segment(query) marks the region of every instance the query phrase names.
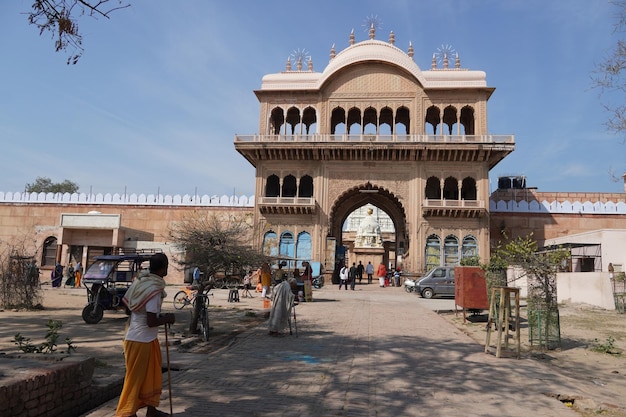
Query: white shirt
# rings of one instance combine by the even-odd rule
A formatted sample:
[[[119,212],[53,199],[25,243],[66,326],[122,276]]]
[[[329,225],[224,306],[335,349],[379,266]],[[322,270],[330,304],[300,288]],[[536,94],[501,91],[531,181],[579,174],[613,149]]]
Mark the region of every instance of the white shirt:
[[[131,314],[129,327],[126,335],[125,340],[147,343],[151,342],[158,337],[159,326],[149,327],[147,323],[147,312],[151,312],[156,314],[160,313],[162,300],[160,292],[150,299],[142,309]]]

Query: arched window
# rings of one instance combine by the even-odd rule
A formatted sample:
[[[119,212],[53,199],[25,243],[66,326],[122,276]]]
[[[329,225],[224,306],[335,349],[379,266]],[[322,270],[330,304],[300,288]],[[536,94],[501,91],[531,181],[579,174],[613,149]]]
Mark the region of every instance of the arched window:
[[[311,127],[315,127],[316,123],[317,123],[317,119],[315,109],[311,107],[306,107],[303,112],[302,124],[304,125],[305,129],[304,134],[308,135],[315,132],[315,128],[311,132]]]
[[[457,109],[452,106],[448,106],[444,109],[443,122],[448,128],[446,133],[449,135],[452,135],[454,131],[454,127],[457,122]]]
[[[265,196],[268,197],[276,197],[280,196],[280,184],[279,177],[276,175],[271,175],[267,178],[266,182],[265,191]]]
[[[362,126],[361,113],[360,109],[356,108],[351,108],[348,113],[347,124],[347,128],[348,132],[347,133],[351,135],[360,135],[362,132]]]
[[[296,267],[302,268],[302,260],[310,261],[312,253],[311,244],[311,236],[307,231],[299,233],[296,245],[296,258],[298,259]]]
[[[437,235],[432,235],[427,238],[425,250],[425,262],[426,272],[433,268],[441,265],[441,246],[440,239]]]
[[[284,197],[295,197],[297,192],[296,178],[292,175],[287,175],[283,180],[282,191],[281,196]]]
[[[365,109],[363,116],[363,130],[362,130],[364,134],[378,134],[378,120],[377,113],[376,109],[372,108],[373,107],[369,107]]]
[[[451,235],[445,238],[444,245],[444,266],[455,266],[459,264],[459,244],[458,239],[454,236]]]
[[[298,191],[298,197],[312,197],[313,195],[313,181],[312,177],[308,175],[303,175],[305,176],[301,177],[299,186]]]
[[[460,118],[460,122],[463,129],[463,134],[468,135],[475,135],[475,125],[474,110],[471,106],[466,106],[461,109]]]
[[[463,239],[462,246],[462,258],[468,258],[478,256],[478,247],[476,238],[472,236],[467,236]]]
[[[474,179],[470,177],[465,177],[462,182],[461,195],[461,199],[468,200],[476,200],[477,194],[476,183]]]
[[[456,178],[452,177],[445,178],[443,193],[443,199],[458,200],[459,191],[458,188],[458,182]]]
[[[284,116],[284,112],[282,108],[277,107],[273,109],[271,113],[270,119],[269,134],[279,135],[284,124],[285,117]]]
[[[262,254],[269,256],[278,256],[278,241],[277,234],[273,231],[267,231],[264,236],[263,241]]]
[[[286,256],[284,257],[294,258],[295,253],[294,237],[291,232],[283,232],[280,237],[279,256]],[[294,261],[288,260],[287,265],[288,268],[295,268]]]
[[[440,109],[435,106],[432,106],[427,109],[425,123],[432,125],[432,134],[435,135],[437,134],[437,127],[441,122]]]
[[[333,109],[331,117],[331,134],[333,135],[337,134],[338,135],[346,133],[346,114],[344,109],[340,107],[336,107],[338,108]]]
[[[402,106],[397,109],[396,113],[395,126],[395,133],[398,134],[405,134],[405,135],[410,133],[410,110],[406,107]]]
[[[300,134],[301,132],[300,126],[301,118],[299,109],[295,107],[288,108],[287,114],[286,123],[288,127],[286,134],[289,135]]]
[[[439,178],[433,176],[428,178],[426,185],[425,194],[426,198],[430,199],[434,199],[436,200],[441,199],[441,191]]]
[[[392,109],[388,107],[383,107],[380,112],[379,123],[379,134],[390,134],[390,135],[394,133],[394,128],[393,113]]]
[[[54,266],[56,263],[57,248],[58,248],[57,238],[53,236],[49,236],[51,237],[46,238],[43,245],[42,256],[41,263],[40,261],[41,266]]]

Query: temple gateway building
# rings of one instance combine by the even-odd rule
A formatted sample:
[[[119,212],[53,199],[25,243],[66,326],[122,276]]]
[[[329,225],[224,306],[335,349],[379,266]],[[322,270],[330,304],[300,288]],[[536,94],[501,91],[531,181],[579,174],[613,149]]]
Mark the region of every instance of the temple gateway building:
[[[433,56],[431,68],[423,71],[415,62],[411,43],[405,51],[396,46],[393,31],[385,41],[376,39],[376,31],[372,26],[368,39],[358,42],[351,32],[345,49],[336,52],[334,45],[330,51],[330,62],[322,72],[314,72],[312,60],[303,53],[288,60],[284,72],[263,76],[261,89],[254,91],[260,103],[259,133],[235,136],[235,147],[256,169],[254,224],[259,228],[257,244],[270,254],[298,260],[311,259],[321,261],[325,271],[334,270],[343,263],[368,262],[422,272],[436,265],[457,265],[463,257],[476,256],[487,260],[490,246],[489,217],[489,171],[514,150],[514,136],[488,134],[487,102],[495,89],[487,85],[485,72],[463,68],[459,55],[443,49]],[[380,213],[392,224],[379,236],[368,236],[366,245],[349,217],[357,213],[363,219],[365,206]]]

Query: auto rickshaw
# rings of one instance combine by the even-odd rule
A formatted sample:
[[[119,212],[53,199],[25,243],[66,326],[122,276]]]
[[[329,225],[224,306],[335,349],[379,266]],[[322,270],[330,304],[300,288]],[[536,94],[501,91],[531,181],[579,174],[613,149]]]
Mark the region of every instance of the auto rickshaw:
[[[82,319],[89,324],[96,324],[103,318],[104,310],[125,310],[127,315],[131,313],[121,300],[140,270],[148,267],[148,261],[153,254],[162,251],[152,250],[138,250],[131,253],[123,253],[111,255],[103,255],[95,257],[93,263],[88,267],[83,276],[82,283],[87,288],[88,303],[82,311]]]

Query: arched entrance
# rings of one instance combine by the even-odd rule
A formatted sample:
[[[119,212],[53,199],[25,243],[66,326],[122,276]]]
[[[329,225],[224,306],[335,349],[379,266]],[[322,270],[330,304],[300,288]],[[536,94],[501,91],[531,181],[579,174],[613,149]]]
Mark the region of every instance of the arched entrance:
[[[392,265],[397,265],[398,258],[408,251],[409,244],[407,230],[405,209],[397,197],[387,189],[367,182],[351,188],[340,195],[332,206],[329,216],[329,230],[328,237],[334,239],[337,248],[341,248],[343,244],[343,236],[342,227],[347,217],[355,210],[367,204],[373,205],[388,214],[394,224],[395,232],[395,238],[391,241],[385,242],[382,259],[386,265],[391,261]],[[392,252],[393,259],[389,259]],[[339,267],[336,263],[335,268]]]

